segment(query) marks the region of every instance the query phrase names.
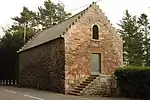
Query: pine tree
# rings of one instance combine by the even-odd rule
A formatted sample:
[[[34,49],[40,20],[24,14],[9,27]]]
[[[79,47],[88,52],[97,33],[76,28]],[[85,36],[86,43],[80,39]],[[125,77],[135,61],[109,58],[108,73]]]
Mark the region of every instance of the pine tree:
[[[72,14],[65,12],[64,8],[64,4],[60,2],[59,3],[55,5],[54,3],[49,0],[46,0],[44,3],[44,8],[42,7],[38,7],[38,11],[39,10],[37,19],[39,23],[44,29],[47,28],[52,27],[52,26],[57,24],[63,21],[68,18],[70,18],[68,17]]]
[[[23,39],[25,44],[30,38],[34,36],[34,35],[37,31],[38,30],[37,26],[38,28],[38,23],[36,19],[35,19],[37,15],[36,16],[36,12],[30,11],[27,7],[23,7],[23,11],[20,13],[20,17],[17,16],[11,19],[15,22],[14,23],[10,29],[6,31],[10,31],[8,32],[14,35],[15,34],[22,37],[22,41]]]
[[[139,27],[137,23],[137,19],[136,16],[132,16],[128,11],[127,9],[125,12],[125,14],[123,18],[121,22],[120,20],[120,24],[117,24],[121,27],[120,32],[123,39],[123,48],[124,52],[123,55],[124,53],[124,58],[123,58],[125,63],[129,65],[142,65],[143,62],[142,57],[143,53],[142,40],[142,34],[139,30]]]
[[[141,14],[141,15],[138,20],[138,23],[140,27],[140,31],[142,32],[143,36],[143,40],[144,54],[143,53],[144,65],[146,66],[150,66],[150,24],[146,14]]]

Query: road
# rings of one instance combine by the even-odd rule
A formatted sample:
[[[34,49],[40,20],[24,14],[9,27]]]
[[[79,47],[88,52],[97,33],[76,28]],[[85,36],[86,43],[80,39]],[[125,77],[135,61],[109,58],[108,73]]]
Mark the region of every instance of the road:
[[[4,86],[0,86],[0,100],[128,100],[126,99],[118,99],[110,98],[94,97],[88,97],[76,96],[66,95],[55,93],[43,91],[40,91],[32,89],[22,88],[8,87]]]

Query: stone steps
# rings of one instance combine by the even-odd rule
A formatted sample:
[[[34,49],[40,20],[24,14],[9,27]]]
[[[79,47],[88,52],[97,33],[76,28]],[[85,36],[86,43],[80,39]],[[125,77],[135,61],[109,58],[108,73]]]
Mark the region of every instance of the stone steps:
[[[85,88],[76,87],[75,90],[80,90],[81,91]]]
[[[97,76],[98,78],[98,75],[91,75],[80,84],[76,87],[70,92],[67,94],[73,95],[77,95],[75,96],[80,95],[81,92],[90,84],[91,84],[92,80],[93,82],[95,78],[96,79]]]
[[[91,81],[83,81],[83,83],[87,84],[91,83]]]
[[[79,96],[81,94],[79,93],[71,92],[67,93],[70,95],[74,95]]]
[[[82,86],[80,85],[75,88],[82,88],[82,89],[86,87],[87,86]]]

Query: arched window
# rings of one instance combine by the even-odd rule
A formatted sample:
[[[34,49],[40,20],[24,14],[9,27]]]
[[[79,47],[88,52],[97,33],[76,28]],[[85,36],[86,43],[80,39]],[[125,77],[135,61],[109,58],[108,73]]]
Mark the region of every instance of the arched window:
[[[98,27],[99,26],[95,25],[93,27],[93,39],[99,39],[99,33],[98,35],[99,32]]]

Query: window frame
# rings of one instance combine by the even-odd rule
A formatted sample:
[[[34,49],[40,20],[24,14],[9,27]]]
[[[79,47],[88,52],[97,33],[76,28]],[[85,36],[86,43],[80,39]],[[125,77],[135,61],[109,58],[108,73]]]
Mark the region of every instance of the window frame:
[[[92,27],[92,39],[95,40],[99,40],[99,26],[96,24],[95,23]],[[94,27],[98,28],[97,29],[97,31],[96,29],[97,33],[94,33]],[[95,37],[93,36],[96,35]],[[96,36],[97,36],[97,37],[96,38]]]

